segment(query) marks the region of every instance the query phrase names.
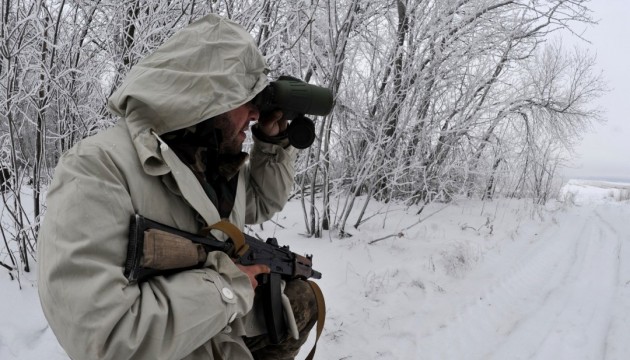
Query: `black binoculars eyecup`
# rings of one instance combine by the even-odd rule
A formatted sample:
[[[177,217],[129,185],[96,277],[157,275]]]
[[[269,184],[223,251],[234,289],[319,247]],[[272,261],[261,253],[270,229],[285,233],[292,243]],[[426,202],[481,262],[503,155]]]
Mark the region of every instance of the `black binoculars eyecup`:
[[[287,129],[289,143],[294,147],[298,149],[306,149],[312,145],[315,139],[315,126],[313,121],[309,118],[303,115],[301,115],[292,120]]]

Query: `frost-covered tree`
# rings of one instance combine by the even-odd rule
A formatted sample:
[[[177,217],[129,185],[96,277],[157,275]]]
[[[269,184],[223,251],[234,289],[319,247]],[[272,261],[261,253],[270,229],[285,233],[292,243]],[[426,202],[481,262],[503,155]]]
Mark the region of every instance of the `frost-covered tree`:
[[[12,171],[9,190],[3,193],[2,237],[7,250],[0,255],[3,265],[28,268],[28,260],[35,248],[37,225],[45,209],[43,195],[52,171],[61,154],[80,140],[117,121],[107,112],[106,101],[134,64],[182,27],[211,12],[239,21],[249,30],[269,63],[271,79],[288,74],[332,90],[336,107],[330,115],[316,119],[317,139],[313,146],[299,154],[295,195],[302,197],[307,234],[318,236],[334,226],[341,235],[347,234],[348,220],[357,228],[370,215],[365,213],[369,201],[403,200],[411,204],[446,201],[459,194],[489,198],[498,193],[533,197],[542,202],[548,197],[555,170],[582,131],[599,116],[591,101],[604,89],[590,54],[564,51],[559,44],[547,41],[554,32],[591,21],[586,0],[428,0],[396,0],[381,2],[366,0],[229,0],[219,1],[147,0],[1,0],[0,13],[0,162]],[[19,189],[32,188],[33,200],[26,201]],[[352,220],[350,216],[358,205],[360,215]],[[335,195],[340,208],[330,208]]]

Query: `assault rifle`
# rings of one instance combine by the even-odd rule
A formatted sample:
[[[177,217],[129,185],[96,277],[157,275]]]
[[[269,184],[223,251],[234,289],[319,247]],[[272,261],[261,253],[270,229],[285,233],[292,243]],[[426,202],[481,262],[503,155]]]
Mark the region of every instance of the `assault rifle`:
[[[312,256],[301,256],[290,251],[288,246],[279,246],[276,238],[270,238],[265,242],[243,233],[229,223],[221,222],[210,228],[224,231],[230,238],[226,241],[221,241],[214,237],[208,229],[201,236],[168,226],[136,214],[131,217],[127,255],[124,274],[131,283],[142,282],[151,277],[161,275],[165,276],[186,270],[203,267],[208,252],[221,251],[235,259],[237,263],[244,265],[263,264],[270,268],[271,273],[259,275],[257,290],[262,297],[269,337],[272,343],[279,343],[288,332],[284,317],[282,305],[281,279],[288,280],[296,279],[321,278],[321,273],[312,269]]]

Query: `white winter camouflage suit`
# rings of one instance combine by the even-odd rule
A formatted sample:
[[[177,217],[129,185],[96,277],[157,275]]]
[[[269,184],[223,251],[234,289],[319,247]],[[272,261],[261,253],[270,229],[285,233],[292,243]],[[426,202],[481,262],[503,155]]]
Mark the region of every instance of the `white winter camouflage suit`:
[[[217,252],[209,253],[205,268],[186,271],[167,277],[158,276],[139,284],[130,284],[123,274],[127,248],[130,217],[134,213],[195,234],[205,223],[213,224],[221,220],[218,212],[191,171],[168,146],[159,142],[156,136],[187,127],[246,104],[268,84],[264,60],[247,32],[233,22],[210,15],[181,30],[156,51],[133,67],[125,81],[109,100],[109,108],[121,118],[116,126],[82,141],[60,159],[47,198],[48,209],[39,236],[39,292],[44,313],[60,343],[72,359],[252,359],[251,355],[241,339],[241,335],[254,336],[264,332],[258,307],[252,311],[254,293],[248,277],[238,269],[227,255]],[[229,220],[238,227],[267,220],[284,206],[293,183],[295,150],[255,140],[249,162],[240,169],[235,204]]]

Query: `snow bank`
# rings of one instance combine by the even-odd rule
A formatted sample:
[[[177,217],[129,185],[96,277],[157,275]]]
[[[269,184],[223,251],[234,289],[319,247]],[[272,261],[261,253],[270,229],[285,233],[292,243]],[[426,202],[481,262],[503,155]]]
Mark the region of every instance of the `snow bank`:
[[[560,200],[567,202],[571,202],[576,204],[593,203],[599,203],[611,201],[620,202],[626,202],[630,200],[630,183],[624,183],[603,181],[591,180],[571,180],[560,190]]]

